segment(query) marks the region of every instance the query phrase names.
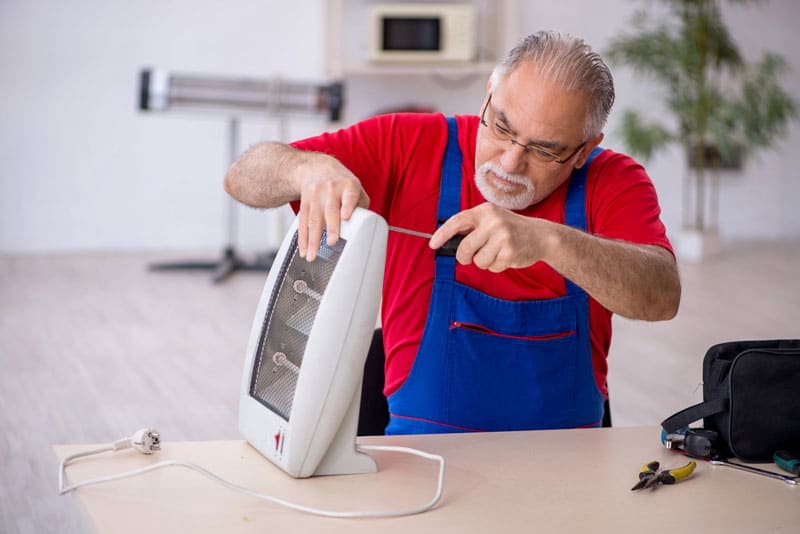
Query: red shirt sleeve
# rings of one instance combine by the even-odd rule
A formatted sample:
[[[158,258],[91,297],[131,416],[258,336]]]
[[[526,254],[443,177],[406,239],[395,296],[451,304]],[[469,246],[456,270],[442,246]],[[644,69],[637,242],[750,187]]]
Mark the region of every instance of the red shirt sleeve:
[[[438,194],[438,169],[432,168],[429,155],[439,154],[443,151],[446,138],[442,138],[445,118],[440,114],[414,114],[413,120],[406,120],[405,113],[376,116],[335,132],[328,133],[291,143],[295,148],[325,153],[334,156],[358,178],[370,199],[370,209],[381,215],[390,222],[396,217],[397,206],[401,205],[404,210],[413,209],[408,203],[410,198],[403,198],[401,202],[398,197],[412,194],[418,198],[432,194]],[[425,230],[432,232],[435,228]]]
[[[643,167],[630,157],[607,149],[595,159],[590,169],[587,186],[587,211],[589,215],[589,232],[606,238],[623,240],[635,243],[661,246],[672,252],[672,247],[666,235],[666,230],[660,218],[661,213],[655,188]]]

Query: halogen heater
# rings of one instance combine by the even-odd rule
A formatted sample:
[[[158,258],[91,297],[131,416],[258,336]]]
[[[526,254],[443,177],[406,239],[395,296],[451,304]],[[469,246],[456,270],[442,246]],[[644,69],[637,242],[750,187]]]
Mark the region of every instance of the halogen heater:
[[[376,323],[382,287],[388,226],[381,217],[365,209],[356,209],[349,221],[343,221],[338,242],[329,247],[323,232],[318,257],[311,263],[298,255],[296,219],[285,237],[267,278],[253,323],[245,361],[240,400],[239,429],[248,442],[293,477],[373,472],[378,469],[371,457],[356,450],[355,444],[364,363]]]

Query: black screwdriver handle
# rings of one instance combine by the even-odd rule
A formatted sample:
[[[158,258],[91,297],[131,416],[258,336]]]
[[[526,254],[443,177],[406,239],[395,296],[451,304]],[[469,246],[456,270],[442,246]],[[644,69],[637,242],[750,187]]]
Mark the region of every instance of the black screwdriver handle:
[[[440,256],[455,257],[458,247],[466,235],[458,234],[448,240],[443,246],[436,250],[435,255]]]

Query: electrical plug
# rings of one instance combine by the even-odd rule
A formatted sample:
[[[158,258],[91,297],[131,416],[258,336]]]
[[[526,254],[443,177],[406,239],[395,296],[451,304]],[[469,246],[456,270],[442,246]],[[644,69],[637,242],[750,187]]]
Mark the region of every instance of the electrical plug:
[[[145,454],[151,454],[161,449],[161,441],[159,432],[153,429],[143,428],[133,434],[131,441],[131,445],[137,450]]]

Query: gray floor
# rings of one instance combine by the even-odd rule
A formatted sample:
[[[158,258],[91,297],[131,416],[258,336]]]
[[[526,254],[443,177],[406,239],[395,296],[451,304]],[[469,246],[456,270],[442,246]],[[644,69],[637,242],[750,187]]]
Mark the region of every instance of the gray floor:
[[[243,357],[254,312],[266,274],[242,273],[215,287],[204,273],[150,273],[145,268],[148,262],[169,259],[166,255],[108,254],[0,256],[0,474],[0,532],[84,532],[87,526],[75,496],[57,497],[57,465],[50,446],[57,443],[101,443],[121,438],[144,426],[159,428],[165,440],[237,439],[236,418]],[[653,324],[616,319],[609,374],[613,418],[615,426],[654,425],[674,411],[700,399],[700,363],[707,347],[720,341],[749,338],[800,337],[800,242],[738,245],[701,264],[681,264],[684,295],[679,316],[671,322]]]

